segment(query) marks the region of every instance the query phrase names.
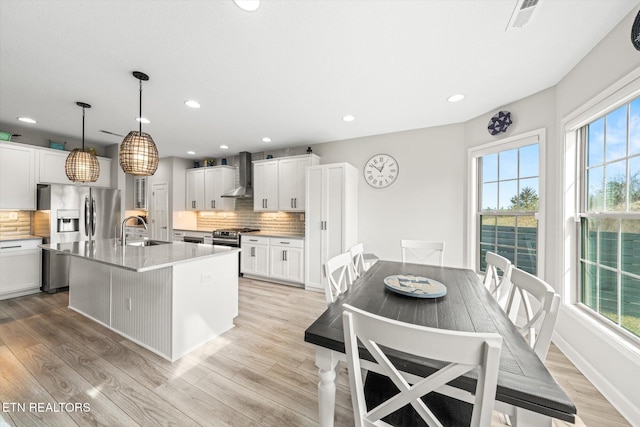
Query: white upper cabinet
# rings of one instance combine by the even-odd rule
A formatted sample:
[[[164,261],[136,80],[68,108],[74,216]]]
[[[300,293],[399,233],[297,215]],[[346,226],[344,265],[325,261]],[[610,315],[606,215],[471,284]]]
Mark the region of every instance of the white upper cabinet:
[[[69,180],[65,172],[65,162],[70,152],[45,148],[39,148],[39,183],[54,184],[73,184],[73,181]],[[97,181],[93,183],[86,182],[82,185],[107,188],[111,187],[111,159],[107,158],[98,157],[98,161],[100,168],[100,173]]]
[[[0,209],[32,210],[36,210],[36,150],[30,146],[6,142],[0,143]]]
[[[204,169],[194,169],[186,171],[186,210],[204,210],[204,202],[205,198],[204,187]]]
[[[229,211],[235,209],[235,199],[231,198],[223,198],[222,195],[233,190],[235,181],[235,168],[231,166],[217,166],[213,167],[186,170],[186,209],[200,211],[204,210]]]
[[[214,167],[205,168],[204,177],[204,188],[205,194],[204,198],[205,202],[204,206],[204,210],[229,211],[235,209],[235,198],[223,198],[222,195],[233,190],[235,181],[235,168],[230,166],[216,166]]]
[[[278,176],[279,180],[278,187],[279,200],[278,205],[280,211],[305,211],[306,172],[306,167],[319,164],[319,157],[315,155],[306,155],[287,158],[279,159],[279,169]]]
[[[319,164],[319,157],[312,154],[274,159],[257,161],[253,162],[254,166],[253,184],[254,188],[254,211],[305,211],[306,167]]]
[[[278,211],[278,160],[269,160],[265,161],[259,161],[253,162],[254,211]]]

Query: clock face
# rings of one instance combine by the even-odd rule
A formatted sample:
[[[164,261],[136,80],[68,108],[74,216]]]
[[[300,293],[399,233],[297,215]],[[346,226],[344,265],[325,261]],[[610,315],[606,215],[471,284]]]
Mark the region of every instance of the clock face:
[[[364,166],[364,178],[367,183],[374,188],[385,188],[391,185],[397,178],[399,171],[399,167],[397,161],[392,156],[385,154],[378,154],[371,157]]]

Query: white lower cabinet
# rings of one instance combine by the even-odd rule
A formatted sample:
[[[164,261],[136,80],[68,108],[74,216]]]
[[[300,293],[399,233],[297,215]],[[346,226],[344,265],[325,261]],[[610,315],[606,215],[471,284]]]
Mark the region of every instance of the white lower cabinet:
[[[41,249],[37,247],[41,243],[41,239],[31,239],[27,240],[16,240],[0,242],[0,300],[39,292],[41,285]]]
[[[280,238],[257,236],[247,236],[242,238],[241,273],[250,276],[257,276],[262,279],[289,284],[304,284],[304,240],[295,238]]]
[[[304,241],[301,239],[292,239],[270,238],[270,276],[275,279],[279,279],[293,282],[304,283]]]
[[[243,238],[241,247],[242,251],[241,262],[241,271],[243,274],[264,276],[269,276],[269,238],[255,236],[257,237],[251,237]]]

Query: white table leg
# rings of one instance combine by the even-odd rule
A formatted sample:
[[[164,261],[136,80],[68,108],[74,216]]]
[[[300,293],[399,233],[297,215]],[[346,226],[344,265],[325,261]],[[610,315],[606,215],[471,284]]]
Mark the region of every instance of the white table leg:
[[[511,423],[512,427],[552,427],[552,421],[551,417],[516,407],[515,410],[515,414],[511,416]]]
[[[333,351],[325,348],[316,347],[316,365],[319,369],[318,400],[320,427],[333,427],[334,423],[335,398],[336,390],[336,368],[338,361]]]

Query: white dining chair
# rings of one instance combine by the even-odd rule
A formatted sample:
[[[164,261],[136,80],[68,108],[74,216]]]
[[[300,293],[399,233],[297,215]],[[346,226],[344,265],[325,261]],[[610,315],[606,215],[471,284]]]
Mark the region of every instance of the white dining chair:
[[[350,252],[346,252],[328,259],[324,266],[327,279],[325,287],[325,295],[327,304],[333,303],[339,295],[345,292],[355,279],[355,274],[353,270],[353,263]]]
[[[509,294],[505,311],[514,324],[518,327],[521,334],[528,340],[529,344],[541,360],[544,361],[548,352],[560,305],[560,297],[549,284],[537,277],[513,266],[510,280],[513,285]],[[526,323],[522,326],[518,326],[518,316],[520,312],[524,312]],[[535,313],[530,299],[534,299]]]
[[[365,272],[374,264],[380,259],[373,254],[364,253],[364,247],[363,243],[358,243],[358,244],[349,249],[353,262],[353,267],[356,278],[360,277]]]
[[[471,427],[490,426],[496,391],[502,338],[499,334],[454,331],[420,326],[382,317],[345,304],[343,316],[343,328],[355,425],[358,427],[390,425],[380,420],[408,404],[412,406],[422,419],[429,425],[439,426],[443,425],[421,397],[438,389],[453,380],[477,368],[477,382],[473,399]],[[378,364],[376,371],[389,377],[400,392],[382,403],[369,410],[365,402],[363,381],[360,372],[361,366],[358,347],[359,340]],[[389,348],[420,357],[445,362],[444,367],[411,385],[392,363],[385,353]]]
[[[483,282],[485,287],[489,290],[501,307],[506,311],[507,300],[509,296],[509,292],[512,285],[510,280],[512,269],[512,264],[510,260],[493,252],[488,251],[485,256],[486,262],[486,270]]]
[[[423,264],[435,264],[432,262],[428,262],[436,255],[440,256],[437,265],[442,266],[445,249],[445,242],[437,241],[405,240],[401,240],[402,262],[409,262]]]

